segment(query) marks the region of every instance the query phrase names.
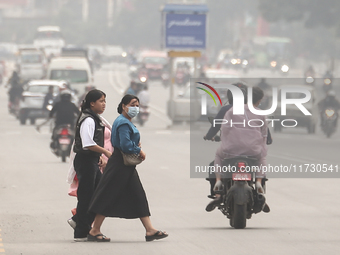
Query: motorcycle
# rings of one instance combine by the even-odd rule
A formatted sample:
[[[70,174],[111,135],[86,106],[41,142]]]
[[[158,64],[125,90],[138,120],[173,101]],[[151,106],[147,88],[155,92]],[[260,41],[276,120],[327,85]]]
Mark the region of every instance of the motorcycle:
[[[266,201],[265,197],[262,193],[258,193],[255,188],[255,171],[249,171],[252,169],[256,169],[258,165],[258,160],[255,158],[247,156],[236,156],[236,157],[223,160],[222,167],[228,171],[223,171],[222,184],[223,189],[214,193],[220,194],[220,202],[217,207],[229,220],[230,226],[236,229],[242,229],[246,227],[246,221],[252,217],[252,214],[256,214],[262,211],[265,205]],[[265,183],[267,179],[263,177],[262,182],[262,186],[265,191]],[[217,142],[221,141],[220,136],[215,136],[213,140]]]
[[[73,143],[74,137],[74,133],[69,124],[63,125],[58,126],[54,129],[52,141],[50,146],[52,150],[52,151],[57,157],[61,157],[62,162],[66,162],[66,157],[70,157],[71,148]]]
[[[150,113],[149,110],[148,106],[140,106],[140,110],[138,115],[137,116],[138,123],[142,126],[144,125],[144,124],[148,119]]]
[[[336,130],[338,115],[335,109],[329,107],[325,109],[322,114],[322,129],[325,134],[326,134],[327,138],[331,138],[330,137]]]
[[[329,78],[325,78],[323,82],[323,90],[326,94],[327,93],[331,90],[333,89],[332,81],[333,80]]]
[[[143,69],[141,69],[138,73],[138,78],[141,83],[146,84],[148,80],[148,74],[147,70]]]

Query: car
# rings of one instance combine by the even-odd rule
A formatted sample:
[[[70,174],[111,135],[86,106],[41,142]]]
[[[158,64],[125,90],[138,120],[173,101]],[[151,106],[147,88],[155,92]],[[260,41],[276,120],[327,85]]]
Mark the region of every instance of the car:
[[[77,94],[82,94],[88,86],[92,86],[94,81],[93,74],[89,63],[87,59],[83,57],[59,57],[51,60],[48,69],[47,74],[47,78],[51,80],[65,80],[69,82],[71,86],[71,89],[77,92]]]
[[[22,99],[19,105],[19,118],[21,125],[25,125],[28,118],[31,124],[35,124],[35,120],[41,118],[48,118],[48,112],[43,107],[44,100],[45,96],[48,92],[49,86],[54,86],[53,93],[56,97],[60,89],[65,87],[66,81],[42,80],[32,80],[25,85],[24,91],[22,95]]]
[[[161,79],[162,77],[163,72],[168,66],[168,57],[166,52],[164,51],[151,51],[147,50],[140,52],[140,53],[137,58],[137,60],[141,68],[145,68],[147,70],[148,78],[151,79]]]
[[[207,116],[215,117],[221,107],[220,103],[215,104],[212,99],[208,96],[207,107],[207,112],[206,116],[201,114],[201,97],[205,92],[198,90],[196,84],[190,84],[188,83],[183,91],[168,104],[168,115],[174,122],[179,121],[194,121],[201,120],[205,121]],[[199,79],[199,81],[205,83],[214,87],[219,84],[232,83],[240,80],[233,72],[225,71],[214,69],[207,69],[205,72],[205,79]],[[217,93],[220,95],[223,104],[226,103],[226,90],[221,88],[216,88]]]
[[[315,133],[316,125],[318,118],[319,114],[316,102],[317,102],[317,96],[315,91],[312,86],[302,85],[298,85],[300,84],[294,85],[290,84],[288,85],[282,85],[278,87],[278,103],[277,108],[273,114],[273,119],[278,120],[281,122],[289,119],[294,120],[298,123],[296,127],[302,127],[307,128],[309,134]],[[295,105],[291,104],[287,104],[286,109],[286,115],[281,115],[281,90],[286,87],[289,91],[289,88],[300,88],[308,90],[311,94],[311,99],[307,102],[302,105],[313,115],[306,115]],[[296,99],[305,97],[303,93],[295,92],[287,92],[286,99]],[[277,121],[274,125],[274,132],[281,132],[282,128],[282,124]],[[294,121],[285,121],[287,126],[292,126],[295,124]]]
[[[27,81],[33,79],[42,79],[46,74],[47,59],[45,55],[44,51],[34,48],[21,48],[19,51],[17,63],[17,67],[18,73],[21,79],[25,81]]]

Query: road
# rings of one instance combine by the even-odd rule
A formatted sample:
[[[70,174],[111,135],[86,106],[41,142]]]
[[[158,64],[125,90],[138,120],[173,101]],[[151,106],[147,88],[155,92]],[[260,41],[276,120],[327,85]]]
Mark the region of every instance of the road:
[[[169,237],[161,241],[146,243],[144,239],[145,232],[139,220],[105,219],[102,232],[111,238],[111,243],[74,243],[73,232],[66,222],[71,215],[70,211],[76,204],[76,199],[67,195],[68,188],[66,177],[69,165],[53,155],[49,149],[50,134],[45,126],[39,134],[31,125],[23,126],[7,112],[7,96],[4,88],[0,86],[0,114],[1,118],[0,133],[1,144],[0,151],[0,255],[75,254],[219,254],[259,254],[263,255],[310,254],[337,254],[340,249],[340,238],[338,233],[340,228],[340,194],[339,179],[331,178],[271,178],[267,186],[267,199],[272,211],[268,214],[261,213],[254,216],[247,223],[247,229],[237,230],[230,228],[228,220],[217,210],[209,213],[205,211],[206,204],[210,201],[207,197],[209,190],[208,182],[200,178],[190,178],[190,138],[198,136],[202,137],[208,128],[208,124],[203,124],[198,128],[192,129],[187,125],[170,126],[171,122],[167,116],[165,107],[169,92],[159,82],[149,84],[152,103],[150,119],[143,127],[139,127],[142,139],[142,145],[147,154],[147,160],[137,168],[147,194],[154,226],[169,233]],[[284,164],[321,163],[334,164],[339,163],[338,155],[339,151],[340,133],[336,133],[331,139],[327,140],[318,128],[316,135],[308,135],[305,130],[297,129],[274,134],[274,143],[269,147],[268,162],[275,165]],[[106,66],[95,74],[96,86],[107,93],[107,107],[103,116],[111,122],[118,116],[116,109],[128,82],[126,67],[122,65]],[[218,144],[210,142],[205,142],[201,139],[205,146],[207,160],[212,160]]]

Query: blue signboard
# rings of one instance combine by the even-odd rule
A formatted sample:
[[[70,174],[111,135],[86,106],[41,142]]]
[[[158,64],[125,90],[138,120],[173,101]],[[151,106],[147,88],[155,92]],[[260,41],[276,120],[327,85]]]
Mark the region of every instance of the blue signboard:
[[[207,48],[206,47],[206,14],[179,14],[167,13],[165,23],[165,46],[170,49],[177,48],[203,49]]]

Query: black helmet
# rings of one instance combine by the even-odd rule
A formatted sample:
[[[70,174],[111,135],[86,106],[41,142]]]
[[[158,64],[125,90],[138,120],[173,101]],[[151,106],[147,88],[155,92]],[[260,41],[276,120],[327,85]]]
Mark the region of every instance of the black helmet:
[[[60,96],[61,100],[66,101],[70,101],[72,96],[70,91],[66,89],[64,90],[60,93]]]

